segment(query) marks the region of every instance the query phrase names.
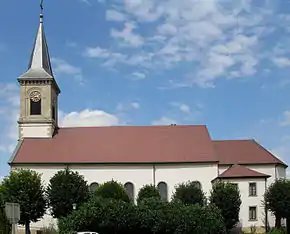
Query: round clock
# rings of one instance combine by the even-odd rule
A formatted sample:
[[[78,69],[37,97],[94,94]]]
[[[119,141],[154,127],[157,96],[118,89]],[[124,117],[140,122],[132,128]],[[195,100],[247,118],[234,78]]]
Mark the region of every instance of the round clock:
[[[41,94],[37,91],[33,91],[32,93],[31,91],[30,98],[33,102],[37,102],[40,101],[41,97]]]

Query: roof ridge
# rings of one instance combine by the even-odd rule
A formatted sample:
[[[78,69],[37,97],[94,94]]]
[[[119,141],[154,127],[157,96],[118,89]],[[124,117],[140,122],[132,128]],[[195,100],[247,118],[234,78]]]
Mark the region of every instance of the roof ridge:
[[[105,128],[126,127],[143,128],[145,127],[150,128],[157,128],[174,127],[206,127],[206,125],[197,124],[195,125],[185,125],[179,124],[181,125],[119,125],[101,126],[77,126],[73,127],[71,126],[65,127],[61,127],[59,128],[64,130],[69,129],[76,129],[85,128],[83,129],[92,128]]]

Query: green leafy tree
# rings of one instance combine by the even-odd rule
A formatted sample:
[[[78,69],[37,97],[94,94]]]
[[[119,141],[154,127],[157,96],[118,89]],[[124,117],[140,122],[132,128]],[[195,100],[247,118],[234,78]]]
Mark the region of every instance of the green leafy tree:
[[[5,178],[2,183],[1,193],[5,202],[10,202],[19,203],[21,212],[19,224],[25,225],[26,234],[30,234],[30,223],[35,222],[42,218],[45,212],[46,208],[45,191],[41,179],[41,175],[34,171],[25,169],[20,169],[11,171],[9,176]]]
[[[124,187],[121,183],[118,183],[117,181],[111,180],[113,181],[109,181],[102,184],[97,188],[94,194],[96,196],[102,197],[103,198],[121,200],[126,202],[130,202],[130,199]]]
[[[275,226],[278,228],[282,227],[281,226],[281,218],[286,218],[287,222],[287,227],[290,227],[290,180],[284,179],[280,179],[271,184],[264,195],[265,201],[267,205],[267,208],[273,212],[276,217],[276,222]],[[290,228],[287,228],[287,233],[290,233]]]
[[[179,201],[183,203],[184,204],[198,204],[202,206],[202,205],[206,204],[206,199],[205,195],[202,190],[199,183],[195,181],[189,181],[187,182],[178,184],[175,188],[175,192],[173,195],[172,199],[174,202]]]
[[[0,233],[6,234],[10,234],[11,229],[11,225],[10,225],[5,213],[5,204],[2,192],[3,187],[1,183],[0,185]]]
[[[51,208],[52,214],[54,218],[59,218],[67,215],[72,212],[75,204],[77,208],[83,203],[88,200],[89,196],[89,189],[87,183],[84,179],[84,177],[77,172],[72,171],[67,168],[66,169],[59,171],[51,178],[47,187],[46,193],[47,193],[49,207]]]
[[[161,197],[159,192],[157,188],[155,187],[157,186],[151,185],[146,185],[144,186],[139,190],[137,198],[137,204],[139,204],[143,199],[152,198],[160,199],[161,201]]]
[[[226,228],[228,231],[232,229],[236,224],[239,220],[239,215],[241,203],[240,193],[238,187],[230,183],[218,182],[213,185],[213,186],[210,197],[210,203],[216,206],[220,209],[225,222]]]

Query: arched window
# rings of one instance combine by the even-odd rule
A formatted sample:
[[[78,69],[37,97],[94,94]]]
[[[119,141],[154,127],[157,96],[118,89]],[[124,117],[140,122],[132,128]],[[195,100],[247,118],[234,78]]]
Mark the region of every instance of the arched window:
[[[133,183],[129,182],[126,182],[124,186],[126,191],[128,195],[131,200],[134,200],[134,187]]]
[[[160,182],[158,185],[158,190],[163,201],[167,201],[168,199],[168,193],[167,184],[164,182]]]
[[[41,95],[38,91],[34,91],[30,93],[30,115],[41,115]]]
[[[197,188],[202,189],[201,183],[198,181],[193,181],[192,183],[196,185]]]
[[[90,192],[95,192],[96,190],[99,186],[100,185],[96,182],[94,182],[90,184],[89,188]]]

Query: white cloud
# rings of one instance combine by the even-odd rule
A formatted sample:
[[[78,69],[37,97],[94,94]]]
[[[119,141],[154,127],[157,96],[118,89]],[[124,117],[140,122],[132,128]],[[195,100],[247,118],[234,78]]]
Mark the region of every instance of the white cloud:
[[[106,19],[109,21],[124,21],[126,18],[124,14],[116,10],[112,9],[108,10],[106,12]]]
[[[123,45],[133,47],[137,47],[141,46],[144,42],[142,37],[141,36],[134,33],[133,30],[136,26],[135,27],[134,23],[127,23],[129,22],[125,23],[124,28],[122,31],[117,31],[119,30],[113,29],[111,31],[111,36],[114,38],[121,39],[123,43]]]
[[[256,72],[260,60],[271,56],[265,56],[261,41],[264,36],[274,32],[273,27],[264,25],[273,15],[274,8],[269,6],[268,1],[262,1],[258,5],[248,0],[239,0],[235,1],[225,0],[209,0],[205,1],[185,0],[158,1],[152,0],[127,0],[121,1],[113,0],[112,9],[108,10],[109,14],[119,16],[110,16],[122,22],[125,18],[130,21],[125,23],[124,29],[119,31],[115,29],[111,29],[111,35],[119,46],[112,49],[98,48],[107,54],[104,64],[114,66],[119,64],[148,69],[153,72],[175,67],[181,64],[190,63],[192,68],[189,74],[177,78],[169,84],[174,88],[190,86],[194,84],[204,87],[214,87],[217,78],[235,78],[253,76]],[[105,58],[103,53],[96,56],[86,53],[90,57]],[[130,50],[124,51],[123,46],[131,46]],[[118,59],[107,55],[119,54]]]
[[[144,73],[136,72],[134,72],[132,73],[133,79],[138,80],[145,79],[146,78],[146,74]]]
[[[118,103],[118,104],[116,108],[117,111],[126,111],[130,110],[135,109],[135,110],[140,108],[140,104],[137,102],[133,102],[129,103]]]
[[[175,120],[165,116],[160,117],[162,118],[152,121],[152,125],[166,125],[177,124],[177,120],[176,122]]]
[[[290,126],[290,111],[284,111],[283,116],[284,116],[284,120],[279,124],[282,126]]]
[[[78,81],[81,84],[83,84],[84,80],[82,70],[81,68],[74,66],[70,64],[66,61],[62,59],[58,58],[52,58],[51,61],[53,63],[54,67],[54,71],[59,74],[63,74],[71,76],[73,76],[77,82]]]
[[[6,153],[11,153],[14,149],[18,135],[17,126],[17,122],[19,115],[19,106],[20,102],[19,87],[14,83],[0,83],[0,119],[3,124],[0,128],[1,132],[0,137],[0,151]]]
[[[285,57],[276,57],[272,59],[273,63],[277,66],[282,68],[285,67],[289,67],[290,65],[290,59]]]
[[[92,5],[91,4],[88,0],[79,0],[79,1],[88,5]]]
[[[191,113],[191,109],[190,108],[187,104],[184,103],[174,102],[169,103],[173,106],[178,108],[179,110],[180,111],[186,114],[190,114]]]
[[[60,112],[59,118],[60,124],[60,126],[65,127],[69,127],[100,126],[107,126],[118,125],[121,123],[119,118],[116,116],[112,114],[106,112],[102,110],[94,110],[86,109],[79,112],[74,112],[66,113]]]

